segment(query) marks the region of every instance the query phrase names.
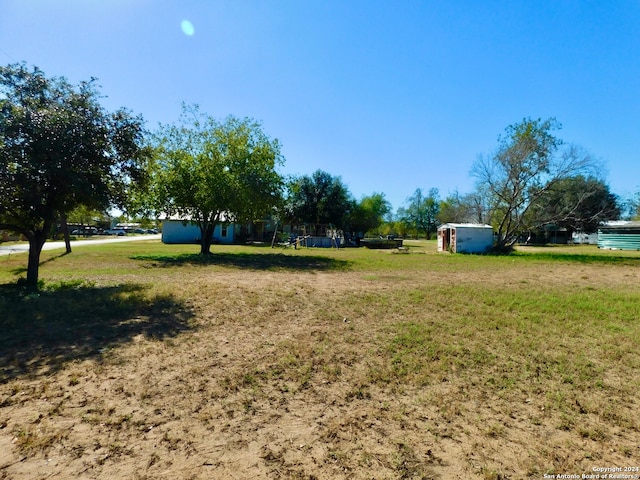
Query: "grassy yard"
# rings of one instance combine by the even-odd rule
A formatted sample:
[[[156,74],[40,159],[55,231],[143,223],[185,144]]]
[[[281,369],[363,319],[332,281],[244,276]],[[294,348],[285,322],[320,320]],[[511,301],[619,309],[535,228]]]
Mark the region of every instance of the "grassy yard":
[[[597,467],[640,467],[640,252],[609,252],[588,246],[523,248],[511,256],[476,256],[436,254],[435,242],[410,242],[405,252],[358,249],[273,249],[266,247],[214,246],[212,256],[201,258],[196,245],[168,246],[157,241],[77,247],[70,256],[58,251],[42,252],[42,290],[35,295],[16,286],[16,278],[25,275],[26,254],[0,258],[0,479],[54,478],[149,479],[273,478],[322,479],[538,479],[547,474],[592,474]]]

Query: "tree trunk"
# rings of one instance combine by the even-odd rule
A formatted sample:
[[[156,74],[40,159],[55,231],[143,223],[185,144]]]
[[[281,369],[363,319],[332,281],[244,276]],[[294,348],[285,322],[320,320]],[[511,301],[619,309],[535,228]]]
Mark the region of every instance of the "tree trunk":
[[[29,252],[28,259],[27,278],[26,283],[29,288],[37,289],[38,283],[39,267],[41,251],[46,239],[46,234],[43,229],[42,231],[37,231],[27,236],[29,241]]]
[[[66,214],[62,214],[61,217],[61,227],[63,231],[64,238],[66,250],[66,253],[69,254],[72,252],[71,247],[68,227]]]
[[[201,247],[200,254],[205,255],[210,254],[210,248],[212,241],[213,234],[215,229],[215,223],[213,224],[207,224],[205,228],[201,227]]]

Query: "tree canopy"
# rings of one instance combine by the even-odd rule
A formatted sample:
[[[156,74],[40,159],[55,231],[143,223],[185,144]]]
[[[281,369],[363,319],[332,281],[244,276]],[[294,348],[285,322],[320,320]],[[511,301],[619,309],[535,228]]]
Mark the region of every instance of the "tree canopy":
[[[485,192],[493,224],[498,232],[498,248],[512,245],[521,231],[529,226],[531,207],[541,200],[558,182],[572,176],[588,173],[595,170],[596,164],[592,157],[574,145],[560,150],[563,142],[551,133],[561,128],[560,124],[553,118],[545,120],[525,118],[519,123],[507,127],[505,137],[499,137],[499,145],[495,153],[487,157],[481,157],[473,164],[472,175],[476,178],[479,191]]]
[[[132,184],[144,181],[142,165],[146,157],[143,142],[143,120],[124,110],[108,113],[99,103],[99,94],[95,78],[73,86],[63,77],[48,77],[38,68],[29,69],[23,64],[15,64],[0,68],[0,228],[22,233],[29,240],[30,246],[27,275],[27,285],[37,286],[40,254],[45,241],[57,219],[80,206],[98,209],[124,205],[128,191]]]
[[[248,118],[240,119],[232,115],[221,121],[200,113],[196,106],[184,106],[179,122],[173,125],[165,125],[160,127],[154,138],[155,161],[151,170],[151,188],[145,203],[158,213],[174,216],[197,225],[201,232],[201,254],[209,253],[215,227],[221,223],[256,221],[273,212],[281,201],[283,181],[277,169],[284,162],[278,140],[269,138],[263,131],[259,122]]]
[[[438,224],[438,217],[440,210],[439,191],[435,187],[429,190],[428,195],[425,195],[419,187],[409,199],[408,197],[406,205],[398,210],[398,216],[405,224],[409,225],[416,230],[416,233],[423,231],[427,239],[430,239],[431,234],[436,232]]]
[[[310,176],[303,176],[291,179],[288,186],[289,193],[287,198],[285,214],[287,219],[293,223],[301,225],[312,225],[316,235],[320,234],[320,230],[323,225],[329,225],[341,229],[346,229],[352,204],[351,195],[341,179],[321,170],[317,170]]]
[[[553,224],[567,229],[570,235],[577,230],[586,233],[592,233],[596,232],[600,223],[604,221],[618,219],[621,213],[618,198],[610,191],[608,186],[603,181],[593,177],[586,177],[580,175],[571,177],[557,181],[532,209],[538,225]]]
[[[476,191],[465,195],[461,195],[457,192],[440,201],[439,212],[437,217],[439,224],[450,223],[487,223],[488,208],[485,196],[480,192]]]
[[[385,217],[391,212],[391,206],[389,202],[385,197],[384,193],[374,193],[367,196],[363,196],[360,201],[353,201],[350,209],[349,222],[350,231],[363,234],[377,230],[383,222]]]

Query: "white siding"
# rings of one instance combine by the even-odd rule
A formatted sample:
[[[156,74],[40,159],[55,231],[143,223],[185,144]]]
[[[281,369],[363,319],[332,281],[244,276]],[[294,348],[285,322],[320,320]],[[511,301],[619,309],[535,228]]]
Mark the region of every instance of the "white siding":
[[[184,244],[199,243],[201,239],[201,233],[198,225],[187,222],[185,225],[182,221],[174,220],[166,220],[163,222],[162,235],[162,242],[169,244]],[[226,230],[227,235],[223,237],[221,225],[217,225],[214,231],[213,238],[215,242],[228,244],[233,242],[234,238],[234,225],[228,223]]]
[[[458,224],[452,223],[441,225],[438,229],[438,241],[437,248],[439,252],[448,251],[455,253],[485,253],[493,246],[493,230],[491,226],[480,224]]]
[[[493,245],[493,233],[492,229],[471,227],[456,227],[456,253],[484,253]]]

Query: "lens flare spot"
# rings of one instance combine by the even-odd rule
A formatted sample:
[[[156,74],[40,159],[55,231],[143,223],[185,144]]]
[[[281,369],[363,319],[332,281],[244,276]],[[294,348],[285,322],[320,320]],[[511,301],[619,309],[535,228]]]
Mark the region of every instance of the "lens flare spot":
[[[181,28],[184,34],[188,36],[190,36],[194,35],[195,31],[193,24],[188,20],[183,20],[181,23]]]

